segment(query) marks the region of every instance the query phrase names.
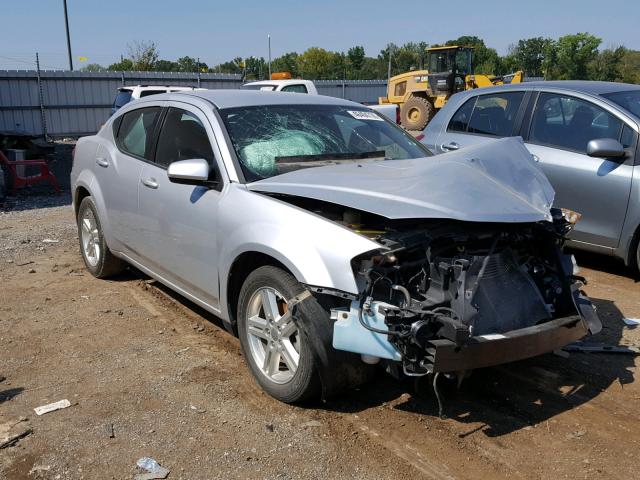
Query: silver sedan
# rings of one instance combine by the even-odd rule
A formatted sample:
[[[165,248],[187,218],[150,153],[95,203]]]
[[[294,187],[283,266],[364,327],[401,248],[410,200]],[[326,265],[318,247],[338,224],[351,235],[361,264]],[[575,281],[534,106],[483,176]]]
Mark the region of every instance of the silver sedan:
[[[570,237],[571,245],[577,248],[615,256],[637,271],[640,266],[640,150],[637,145],[640,128],[640,89],[639,85],[589,81],[545,81],[478,89],[454,95],[425,129],[422,142],[435,153],[442,153],[509,136],[520,136],[556,190],[555,205],[580,212],[581,217]]]
[[[71,181],[82,255],[88,270],[98,278],[115,275],[131,264],[222,319],[228,330],[238,335],[251,372],[266,392],[287,403],[331,394],[366,381],[377,363],[411,376],[463,375],[467,370],[546,353],[601,328],[589,300],[581,293],[571,257],[561,254],[563,238],[572,229],[571,215],[550,208],[555,193],[520,141],[510,139],[437,158],[400,128],[362,105],[333,98],[282,93],[220,90],[158,95],[129,104],[117,112],[96,135],[80,139],[76,147]]]

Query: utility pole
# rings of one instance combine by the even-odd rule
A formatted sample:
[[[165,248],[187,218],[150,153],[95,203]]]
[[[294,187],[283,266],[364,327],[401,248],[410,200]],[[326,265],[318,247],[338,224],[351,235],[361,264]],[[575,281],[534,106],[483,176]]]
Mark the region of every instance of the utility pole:
[[[65,23],[67,43],[68,54],[69,66],[70,71],[73,71],[73,62],[72,57],[70,37],[68,17],[67,4],[67,0],[63,0],[64,10]]]
[[[271,79],[271,37],[269,33],[268,35],[268,67],[269,79]]]
[[[390,47],[389,46],[388,59],[388,84],[389,84],[391,76],[391,62],[393,51],[394,50]]]

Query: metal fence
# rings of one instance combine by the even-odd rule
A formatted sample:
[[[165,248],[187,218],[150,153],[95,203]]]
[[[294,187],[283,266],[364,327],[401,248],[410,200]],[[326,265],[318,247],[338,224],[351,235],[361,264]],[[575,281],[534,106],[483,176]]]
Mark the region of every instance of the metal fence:
[[[108,118],[117,88],[126,85],[149,84],[199,86],[203,88],[237,88],[242,81],[239,75],[216,74],[139,72],[95,72],[33,71],[0,71],[0,131],[11,131],[35,135],[64,136],[76,136],[95,133],[101,124]]]
[[[109,116],[116,90],[119,86],[144,84],[197,86],[210,89],[237,88],[241,85],[241,75],[206,73],[120,72],[15,71],[0,71],[0,132],[13,132],[54,137],[69,136],[78,136],[95,133],[99,127]],[[364,81],[336,81],[322,80],[315,82],[320,94],[350,99],[362,103],[377,103],[378,96],[384,96],[387,82],[382,80]]]

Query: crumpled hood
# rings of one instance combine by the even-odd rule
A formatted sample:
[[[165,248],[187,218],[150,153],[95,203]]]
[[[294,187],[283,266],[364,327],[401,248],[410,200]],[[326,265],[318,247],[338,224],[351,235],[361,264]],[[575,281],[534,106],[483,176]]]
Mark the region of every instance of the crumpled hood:
[[[382,161],[357,164],[348,164],[302,169],[248,184],[247,188],[252,191],[293,195],[325,201],[380,215],[392,219],[427,218],[446,218],[465,221],[518,223],[551,220],[550,210],[554,197],[554,190],[519,137],[491,141],[439,156],[408,160]]]

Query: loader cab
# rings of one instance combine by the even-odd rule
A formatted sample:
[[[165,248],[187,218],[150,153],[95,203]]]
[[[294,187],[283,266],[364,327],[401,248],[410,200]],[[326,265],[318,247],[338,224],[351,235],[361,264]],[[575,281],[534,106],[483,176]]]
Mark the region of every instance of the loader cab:
[[[472,74],[472,47],[448,46],[427,49],[427,56],[430,88],[436,95],[441,94],[453,94],[465,90],[465,77]]]

